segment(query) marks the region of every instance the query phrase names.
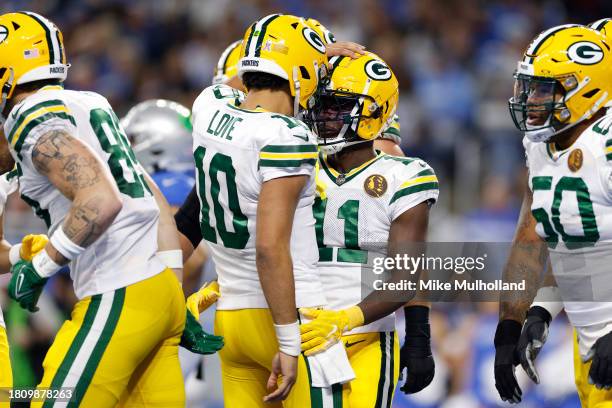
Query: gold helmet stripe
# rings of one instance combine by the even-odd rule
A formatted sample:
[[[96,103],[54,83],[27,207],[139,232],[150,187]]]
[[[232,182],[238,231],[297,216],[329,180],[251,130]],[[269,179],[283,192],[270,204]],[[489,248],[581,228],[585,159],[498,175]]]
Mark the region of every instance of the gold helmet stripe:
[[[20,12],[20,14],[24,14],[35,20],[35,21],[41,25],[45,32],[47,41],[47,45],[49,50],[49,64],[51,65],[59,63],[61,64],[63,60],[62,51],[59,39],[59,33],[56,27],[45,18],[35,13],[29,12]],[[52,31],[56,31],[56,35],[53,35]],[[56,54],[59,58],[59,60],[56,60]]]
[[[524,56],[523,62],[532,63],[534,59],[532,56],[536,53],[541,45],[545,43],[546,40],[555,34],[559,32],[568,28],[580,26],[576,24],[566,24],[564,25],[556,26],[549,29],[539,34],[536,38],[531,44],[525,53],[525,58]]]
[[[269,23],[281,15],[279,14],[271,14],[257,21],[255,25],[251,31],[247,45],[245,49],[245,56],[259,57],[261,53],[261,48],[265,34],[266,29]],[[253,41],[255,36],[257,36],[257,41]]]

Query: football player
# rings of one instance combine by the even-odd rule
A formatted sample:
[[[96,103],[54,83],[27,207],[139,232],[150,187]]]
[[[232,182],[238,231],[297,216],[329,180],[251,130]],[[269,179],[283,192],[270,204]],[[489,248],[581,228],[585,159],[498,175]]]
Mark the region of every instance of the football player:
[[[362,271],[373,257],[393,256],[402,242],[425,242],[429,209],[438,197],[438,181],[432,169],[423,160],[391,156],[374,149],[373,143],[394,118],[399,93],[397,79],[385,62],[374,54],[367,52],[359,58],[336,57],[330,58],[331,76],[319,86],[317,101],[306,120],[317,133],[320,150],[316,195],[314,206],[319,254],[319,268],[330,310],[301,309],[305,316],[316,319],[302,326],[302,346],[307,355],[328,347],[338,337],[343,342],[357,378],[345,386],[351,407],[390,406],[400,370],[409,368],[405,392],[418,392],[433,380],[434,367],[429,340],[428,305],[413,303],[405,308],[406,324],[406,340],[400,356],[398,335],[395,331],[395,309],[402,305],[396,303],[382,312],[360,303],[362,292]]]
[[[612,98],[612,64],[611,44],[600,32],[580,25],[563,25],[546,30],[533,40],[518,63],[513,97],[509,101],[510,113],[515,124],[525,135],[523,140],[529,173],[528,183],[510,256],[504,271],[504,280],[512,282],[526,281],[528,290],[500,299],[500,319],[495,336],[495,373],[496,387],[502,399],[515,403],[520,401],[522,392],[514,374],[514,366],[520,362],[533,381],[539,381],[533,362],[545,340],[550,321],[563,307],[576,333],[574,352],[575,380],[583,407],[607,406],[612,404],[612,305],[609,301],[612,293],[606,277],[611,260],[607,244],[612,238],[612,230],[606,226],[612,213],[612,163],[612,141],[609,134],[612,118],[605,108]],[[538,278],[549,257],[553,276],[539,285]]]
[[[297,307],[320,306],[326,304],[316,265],[318,258],[312,206],[314,195],[314,167],[317,157],[317,147],[314,135],[296,116],[308,103],[325,71],[327,60],[323,40],[297,16],[272,14],[253,23],[243,38],[238,74],[247,91],[247,95],[226,85],[215,85],[204,90],[196,100],[192,110],[193,131],[199,204],[189,198],[176,217],[179,230],[195,246],[203,236],[208,243],[216,268],[220,293],[215,320],[215,332],[226,337],[226,346],[220,354],[225,405],[229,407],[265,407],[267,402],[283,401],[283,406],[296,407],[341,403],[340,391],[330,395],[322,388],[311,388],[311,375],[306,360],[301,354]]]
[[[0,86],[2,90],[0,109],[10,153],[16,163],[21,196],[48,225],[50,238],[44,249],[30,260],[17,262],[11,269],[9,295],[25,309],[37,311],[36,303],[48,278],[69,263],[78,301],[69,320],[62,326],[45,358],[43,377],[39,387],[51,388],[74,387],[71,403],[84,406],[150,405],[184,406],[184,387],[177,356],[185,321],[185,303],[179,282],[174,273],[157,258],[157,231],[162,229],[159,218],[168,218],[168,211],[160,209],[111,107],[103,97],[95,93],[64,90],[62,84],[68,69],[62,36],[58,28],[45,18],[30,11],[0,15]],[[44,406],[53,406],[57,402],[50,397],[44,401]],[[211,345],[217,350],[222,343]]]
[[[213,85],[223,84],[243,92],[246,91],[238,74],[238,63],[240,55],[242,40],[238,40],[230,44],[221,54],[215,68],[212,81]],[[328,57],[345,55],[351,57],[363,54],[363,46],[347,41],[336,42],[334,35],[315,19],[308,18],[303,21],[323,39],[325,46],[325,51]],[[187,306],[194,311],[204,312],[218,297],[218,285],[216,281],[204,285],[199,291],[190,296],[187,300]],[[191,224],[193,219],[197,219],[200,210],[195,187],[194,186],[184,206],[177,215],[176,220],[184,225]],[[191,256],[191,252],[198,246],[202,238],[200,231],[196,230],[188,237],[179,231],[185,261]],[[399,123],[396,122],[396,127],[399,132]],[[387,133],[392,136],[393,131]]]

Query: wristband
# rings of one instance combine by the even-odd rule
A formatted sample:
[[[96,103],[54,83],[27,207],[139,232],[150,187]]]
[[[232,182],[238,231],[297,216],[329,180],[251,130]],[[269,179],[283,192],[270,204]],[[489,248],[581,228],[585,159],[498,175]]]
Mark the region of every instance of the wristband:
[[[405,322],[405,352],[412,356],[418,357],[422,357],[431,355],[431,347],[430,340],[431,336],[429,320],[429,308],[425,306],[409,306],[404,308]]]
[[[183,262],[183,257],[182,250],[173,250],[161,251],[157,252],[157,256],[160,261],[167,267],[173,269],[182,269],[184,265]]]
[[[45,249],[44,249],[32,259],[32,264],[38,275],[43,278],[47,278],[54,274],[62,268],[62,266],[57,264],[56,262],[52,260]]]
[[[551,316],[551,319],[554,319],[560,312],[564,307],[558,287],[551,286],[547,286],[539,289],[531,306],[538,306],[546,309]]]
[[[21,251],[22,243],[14,245],[9,249],[9,262],[12,266],[16,264],[18,262],[22,260],[20,252]]]
[[[56,250],[62,254],[67,260],[72,260],[80,255],[86,249],[71,241],[66,235],[63,230],[61,225],[53,234],[50,238],[50,242]]]
[[[274,324],[276,335],[279,345],[279,350],[285,354],[296,357],[301,353],[301,345],[300,330],[298,320],[293,323],[281,325]]]

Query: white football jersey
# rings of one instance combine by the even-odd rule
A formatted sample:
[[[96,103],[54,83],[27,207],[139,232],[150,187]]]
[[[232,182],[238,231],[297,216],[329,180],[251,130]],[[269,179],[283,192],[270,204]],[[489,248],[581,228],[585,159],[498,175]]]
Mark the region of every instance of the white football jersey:
[[[314,209],[317,226],[317,239],[319,250],[319,268],[329,307],[333,309],[342,309],[359,303],[373,289],[364,283],[362,288],[362,273],[372,274],[372,258],[386,256],[389,233],[392,222],[407,210],[425,201],[436,202],[439,192],[437,178],[429,165],[420,159],[397,157],[379,153],[375,158],[345,174],[341,174],[329,166],[325,156],[320,155],[317,176],[317,194]],[[390,315],[370,324],[357,328],[346,334],[395,330],[395,313]]]
[[[107,231],[74,260],[70,264],[71,275],[77,297],[81,298],[118,289],[151,277],[163,270],[165,266],[156,258],[159,209],[143,178],[142,170],[133,153],[115,114],[105,98],[96,93],[65,90],[59,86],[48,86],[29,96],[11,110],[4,125],[5,134],[9,141],[11,153],[16,162],[21,197],[48,226],[50,235],[62,224],[72,204],[69,200],[42,175],[37,171],[32,162],[32,150],[41,136],[52,131],[64,131],[86,144],[107,166],[108,174],[114,178],[121,194],[123,208]]]
[[[224,310],[268,307],[259,280],[255,255],[256,213],[262,184],[271,179],[299,175],[309,176],[309,180],[300,198],[294,217],[290,246],[295,284],[297,307],[325,305],[325,300],[316,266],[318,256],[312,210],[314,195],[314,169],[317,153],[314,136],[303,123],[291,117],[261,110],[245,110],[238,107],[244,94],[224,85],[215,85],[204,90],[195,101],[192,112],[195,162],[196,162],[198,194],[201,206],[200,222],[203,237],[209,244],[216,267],[221,294],[217,309]]]
[[[532,213],[537,222],[536,233],[548,243],[553,272],[564,301],[564,307],[570,321],[579,334],[580,353],[584,356],[597,338],[590,332],[612,322],[612,284],[609,267],[612,263],[612,135],[609,131],[612,125],[612,114],[608,113],[605,117],[583,132],[571,147],[563,151],[556,151],[553,144],[531,142],[527,138],[523,139],[529,170],[529,186],[533,194]]]

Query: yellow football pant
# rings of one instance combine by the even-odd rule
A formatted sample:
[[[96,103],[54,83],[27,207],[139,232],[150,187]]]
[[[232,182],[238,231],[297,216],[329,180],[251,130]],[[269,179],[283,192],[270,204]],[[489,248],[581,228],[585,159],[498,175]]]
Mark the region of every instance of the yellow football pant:
[[[12,388],[13,384],[12,373],[9,354],[9,347],[5,328],[0,325],[0,387]],[[5,393],[0,390],[0,408],[9,408],[9,396],[8,392]]]
[[[271,315],[269,309],[243,309],[241,310],[217,310],[215,318],[215,334],[224,336],[225,346],[219,353],[221,362],[224,403],[226,408],[277,408],[342,407],[342,388],[340,384],[329,389],[311,388],[307,361],[301,354],[298,358],[298,372],[296,382],[286,400],[281,403],[272,404],[263,402],[263,397],[271,392],[266,389],[266,384],[270,374],[272,360],[278,350],[278,345]]]
[[[399,378],[399,341],[396,332],[373,332],[343,336],[342,340],[345,346],[352,367],[356,375],[354,380],[344,385],[344,392],[348,399],[347,405],[351,408],[382,408],[391,407],[395,389]]]
[[[158,275],[124,288],[82,299],[75,306],[70,320],[66,321],[60,329],[43,362],[44,374],[39,387],[50,387],[54,389],[69,387],[75,390],[68,407],[94,407],[99,408],[120,406],[133,407],[185,407],[184,385],[178,358],[178,346],[185,322],[185,302],[180,284],[171,269],[166,269]],[[59,402],[48,399],[43,402],[33,403],[32,407],[63,405]]]
[[[581,404],[583,408],[612,408],[612,390],[597,389],[596,387],[588,382],[588,376],[591,365],[591,361],[583,363],[580,356],[577,339],[577,335],[574,331],[574,363],[575,381]]]

